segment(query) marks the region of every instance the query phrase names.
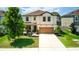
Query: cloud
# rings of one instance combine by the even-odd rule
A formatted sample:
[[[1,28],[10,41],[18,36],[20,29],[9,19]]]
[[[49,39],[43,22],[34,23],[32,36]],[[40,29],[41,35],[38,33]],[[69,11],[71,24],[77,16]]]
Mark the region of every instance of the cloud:
[[[33,11],[40,10],[47,11],[51,12],[56,11],[58,12],[60,10],[56,7],[22,7],[24,8],[20,8],[22,9],[22,13],[25,14],[29,13]]]
[[[56,7],[20,7],[20,13],[22,14],[26,14],[37,10],[41,10],[51,12],[60,12],[60,8]],[[2,10],[6,11],[7,9],[7,7],[1,7],[0,10]]]
[[[57,12],[61,15],[63,15],[77,9],[79,9],[79,7],[19,7],[20,9],[20,13],[22,14],[26,14],[37,10],[41,10],[51,12]],[[7,7],[0,7],[0,10],[3,10],[5,11],[9,8]]]
[[[6,11],[7,9],[7,7],[0,7],[0,10],[2,10]]]
[[[56,12],[60,12],[60,8],[57,8],[52,11]]]

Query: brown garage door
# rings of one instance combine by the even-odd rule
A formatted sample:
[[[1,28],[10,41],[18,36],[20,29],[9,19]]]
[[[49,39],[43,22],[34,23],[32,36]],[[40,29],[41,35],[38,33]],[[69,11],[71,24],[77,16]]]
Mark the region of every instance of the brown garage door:
[[[54,28],[52,27],[40,27],[39,29],[39,33],[53,33],[54,32]]]

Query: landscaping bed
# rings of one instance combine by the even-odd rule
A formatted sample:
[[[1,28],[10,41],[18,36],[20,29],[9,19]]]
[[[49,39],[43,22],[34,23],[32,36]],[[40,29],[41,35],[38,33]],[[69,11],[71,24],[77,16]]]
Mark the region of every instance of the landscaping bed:
[[[34,37],[24,36],[20,36],[20,37],[15,39],[15,40],[11,42],[12,41],[8,40],[8,36],[6,34],[5,36],[1,36],[0,39],[0,48],[35,48],[39,47],[39,41],[38,37]]]

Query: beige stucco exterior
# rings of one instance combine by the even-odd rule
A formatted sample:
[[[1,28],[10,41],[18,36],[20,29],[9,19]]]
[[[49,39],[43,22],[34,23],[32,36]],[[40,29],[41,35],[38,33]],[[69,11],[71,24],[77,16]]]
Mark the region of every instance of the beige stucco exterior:
[[[70,26],[73,22],[73,17],[65,17],[61,18],[61,26],[64,27],[70,27]]]
[[[37,30],[39,30],[39,27],[53,27],[55,29],[57,25],[57,16],[54,16],[49,13],[45,13],[39,16],[28,16],[29,17],[29,21],[26,21],[26,18],[27,16],[24,16],[23,19],[27,26],[30,22],[31,25],[37,25]],[[46,17],[46,21],[44,23],[43,18],[44,17]],[[48,21],[48,17],[51,17],[51,21]],[[36,17],[36,20],[34,20],[34,17]]]
[[[57,16],[52,16],[51,14],[47,13],[46,13],[41,16],[37,16],[37,20],[38,30],[40,26],[41,27],[53,27],[56,28],[54,27],[58,24],[56,24],[57,18]],[[44,23],[43,21],[43,17],[46,17],[46,21]],[[51,21],[48,21],[48,17],[51,17]]]

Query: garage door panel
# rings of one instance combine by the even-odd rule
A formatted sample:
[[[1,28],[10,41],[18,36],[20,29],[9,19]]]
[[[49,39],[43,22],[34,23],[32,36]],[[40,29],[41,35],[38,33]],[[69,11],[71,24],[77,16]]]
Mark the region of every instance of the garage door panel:
[[[52,27],[40,27],[39,29],[39,33],[53,33],[54,32],[54,28]]]

